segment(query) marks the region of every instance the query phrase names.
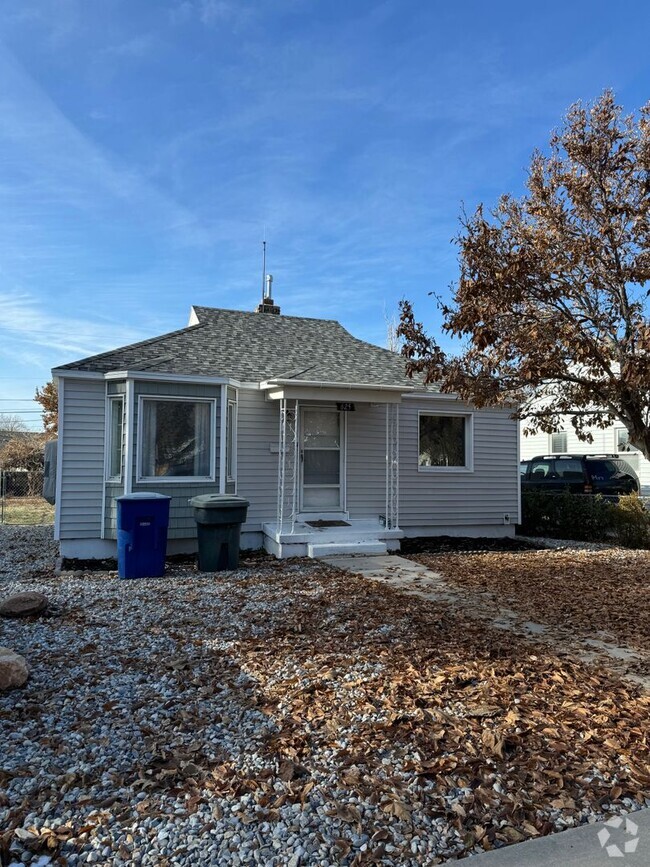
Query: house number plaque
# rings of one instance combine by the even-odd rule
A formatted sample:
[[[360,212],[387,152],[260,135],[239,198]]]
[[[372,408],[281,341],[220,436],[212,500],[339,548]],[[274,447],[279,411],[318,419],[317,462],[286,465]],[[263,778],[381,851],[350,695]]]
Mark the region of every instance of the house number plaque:
[[[343,412],[348,412],[355,411],[355,404],[351,402],[338,402],[337,405],[337,410]]]

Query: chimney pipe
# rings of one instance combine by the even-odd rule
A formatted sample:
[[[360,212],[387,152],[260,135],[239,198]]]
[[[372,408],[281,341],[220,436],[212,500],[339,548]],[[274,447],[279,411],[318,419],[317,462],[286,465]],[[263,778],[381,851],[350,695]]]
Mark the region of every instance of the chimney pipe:
[[[274,304],[272,296],[272,286],[273,278],[271,274],[267,274],[265,278],[265,285],[262,303],[260,303],[256,309],[256,313],[268,313],[278,315],[280,314],[280,307]]]

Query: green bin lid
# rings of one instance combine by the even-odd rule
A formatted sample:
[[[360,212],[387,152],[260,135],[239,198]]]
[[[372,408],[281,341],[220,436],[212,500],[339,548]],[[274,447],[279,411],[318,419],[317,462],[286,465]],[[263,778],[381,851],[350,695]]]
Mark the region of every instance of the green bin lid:
[[[212,509],[249,506],[249,501],[244,498],[235,496],[230,494],[205,494],[193,497],[189,500],[189,504],[195,508]]]

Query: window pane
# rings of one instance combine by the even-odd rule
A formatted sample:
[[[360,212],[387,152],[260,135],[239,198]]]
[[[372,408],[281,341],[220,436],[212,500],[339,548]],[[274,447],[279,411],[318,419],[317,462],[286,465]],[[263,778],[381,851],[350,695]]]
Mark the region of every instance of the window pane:
[[[466,418],[461,416],[437,416],[420,415],[420,422],[419,465],[423,467],[466,467]]]
[[[227,432],[226,453],[226,473],[228,481],[234,479],[234,460],[235,438],[235,432],[234,428],[235,422],[235,406],[233,402],[228,402],[227,409],[227,413],[226,428]]]
[[[122,473],[122,448],[123,426],[123,400],[110,400],[110,444],[109,465],[108,472],[109,478],[120,478]]]
[[[573,459],[565,460],[559,459],[555,461],[555,470],[558,476],[563,479],[569,481],[582,481],[584,477],[582,461]]]
[[[340,452],[337,450],[329,450],[325,451],[315,450],[307,450],[304,452],[303,475],[303,480],[305,484],[320,485],[339,485],[340,460]]]
[[[566,452],[567,450],[567,433],[563,431],[551,434],[551,452],[555,453]]]
[[[211,432],[210,405],[206,402],[178,401],[155,401],[145,400],[143,404],[141,434],[143,438],[142,447],[142,475],[146,477],[200,476],[205,477],[210,475]]]
[[[303,438],[304,448],[339,448],[340,444],[339,425],[339,413],[335,411],[305,410],[303,414]]]
[[[588,471],[593,481],[606,481],[615,476],[620,472],[619,469],[614,462],[607,460],[587,460]]]
[[[339,487],[323,488],[314,487],[316,488],[303,487],[303,507],[307,509],[340,509],[340,491]]]
[[[535,480],[541,480],[553,474],[553,462],[545,461],[539,462],[531,462],[531,477]]]
[[[627,429],[623,428],[619,428],[616,432],[617,441],[616,450],[619,452],[631,452],[637,450],[629,443],[629,433]]]

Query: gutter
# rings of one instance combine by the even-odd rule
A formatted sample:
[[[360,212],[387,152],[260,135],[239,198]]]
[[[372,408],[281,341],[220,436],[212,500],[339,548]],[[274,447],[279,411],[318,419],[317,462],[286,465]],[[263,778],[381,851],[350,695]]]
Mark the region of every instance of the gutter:
[[[72,369],[63,369],[55,368],[51,371],[53,377],[61,379],[90,379],[106,381],[116,381],[130,380],[185,383],[194,384],[223,384],[230,385],[235,388],[246,387],[246,385],[235,379],[221,376],[209,376],[163,373],[148,371],[126,370],[115,370],[105,373]]]
[[[318,380],[314,381],[290,379],[279,378],[277,379],[267,380],[260,382],[260,388],[263,390],[271,389],[282,386],[301,386],[315,388],[335,388],[353,390],[357,389],[387,391],[399,393],[414,391],[414,386],[398,386],[384,385],[373,383],[354,383],[323,381]]]

